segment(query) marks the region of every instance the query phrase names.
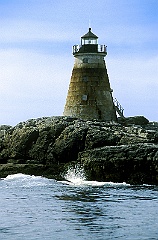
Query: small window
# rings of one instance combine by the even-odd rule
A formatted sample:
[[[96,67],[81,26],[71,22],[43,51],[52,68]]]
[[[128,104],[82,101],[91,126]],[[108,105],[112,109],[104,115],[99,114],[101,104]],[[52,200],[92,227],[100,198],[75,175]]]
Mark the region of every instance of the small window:
[[[83,61],[83,63],[88,63],[88,58],[84,58]]]
[[[87,97],[88,99],[87,95],[82,95],[82,99],[83,101],[87,101]]]
[[[88,82],[88,77],[86,76],[85,75],[82,79],[83,82]]]

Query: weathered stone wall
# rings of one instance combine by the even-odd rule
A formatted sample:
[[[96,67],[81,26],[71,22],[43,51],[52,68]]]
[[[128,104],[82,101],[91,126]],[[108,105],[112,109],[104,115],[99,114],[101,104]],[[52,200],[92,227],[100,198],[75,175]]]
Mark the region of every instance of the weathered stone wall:
[[[64,111],[64,115],[74,117],[81,118],[86,120],[95,119],[111,121],[112,120],[116,121],[116,113],[115,108],[113,102],[111,90],[108,76],[107,71],[104,60],[104,57],[98,54],[84,54],[80,55],[77,55],[75,61],[74,67],[73,69],[70,83]],[[86,61],[83,60],[86,59]]]

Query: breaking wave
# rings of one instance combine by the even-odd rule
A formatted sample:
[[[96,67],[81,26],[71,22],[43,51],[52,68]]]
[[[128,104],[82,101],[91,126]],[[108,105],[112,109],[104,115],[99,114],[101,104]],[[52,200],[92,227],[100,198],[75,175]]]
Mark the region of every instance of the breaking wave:
[[[49,184],[49,179],[45,178],[41,176],[28,175],[26,174],[19,173],[17,174],[8,175],[6,178],[3,178],[3,182],[4,181],[11,186],[12,184],[12,186],[16,185],[20,187],[27,187],[40,186],[44,186]]]
[[[124,182],[120,183],[110,182],[88,181],[86,178],[86,176],[84,170],[81,166],[76,166],[74,167],[70,167],[67,171],[65,175],[64,174],[65,181],[57,181],[62,183],[73,186],[101,186],[114,187],[129,186],[131,185]],[[27,188],[37,186],[43,186],[52,185],[53,182],[57,180],[50,179],[40,176],[29,175],[20,173],[16,174],[9,175],[5,178],[1,179],[6,182],[7,186],[12,186],[25,187]]]

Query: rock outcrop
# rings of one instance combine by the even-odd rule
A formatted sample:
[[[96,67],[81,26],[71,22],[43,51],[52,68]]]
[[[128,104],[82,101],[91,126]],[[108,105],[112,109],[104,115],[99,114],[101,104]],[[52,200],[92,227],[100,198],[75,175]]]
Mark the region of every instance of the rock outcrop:
[[[14,127],[4,125],[0,127],[0,178],[5,177],[9,174],[17,173],[19,172],[28,174],[41,175],[51,178],[61,179],[63,173],[69,165],[81,164],[85,171],[88,180],[124,182],[134,184],[154,184],[158,185],[158,123],[155,122],[151,123],[144,117],[139,117],[128,118],[117,123],[113,122],[85,121],[79,119],[67,117],[48,117],[36,119],[32,119],[25,122],[20,123]]]

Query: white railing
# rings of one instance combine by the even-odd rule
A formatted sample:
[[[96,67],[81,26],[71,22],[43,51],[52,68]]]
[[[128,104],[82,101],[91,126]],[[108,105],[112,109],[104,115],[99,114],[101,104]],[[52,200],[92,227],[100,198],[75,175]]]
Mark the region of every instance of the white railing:
[[[97,52],[102,53],[107,53],[107,46],[103,45],[99,45],[98,43],[98,47]],[[79,52],[82,46],[85,46],[83,45],[74,45],[73,48],[73,54],[75,54]]]
[[[98,52],[103,53],[107,53],[107,46],[103,45],[98,45]]]
[[[82,45],[74,45],[73,48],[73,54],[79,52],[80,49]]]
[[[116,98],[114,100],[114,104],[117,111],[120,116],[124,117],[123,113],[124,109],[123,108]]]

